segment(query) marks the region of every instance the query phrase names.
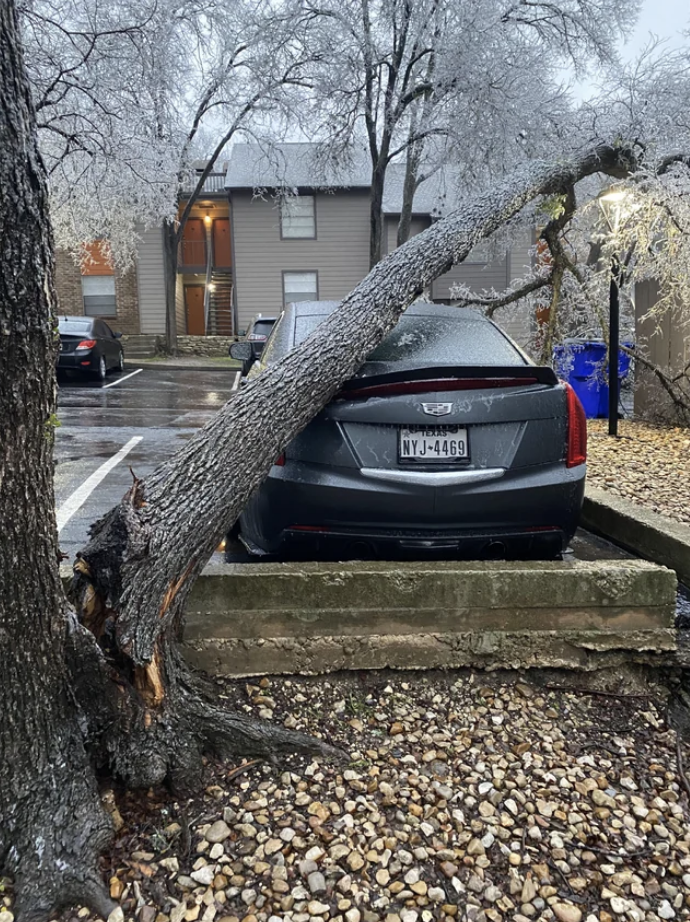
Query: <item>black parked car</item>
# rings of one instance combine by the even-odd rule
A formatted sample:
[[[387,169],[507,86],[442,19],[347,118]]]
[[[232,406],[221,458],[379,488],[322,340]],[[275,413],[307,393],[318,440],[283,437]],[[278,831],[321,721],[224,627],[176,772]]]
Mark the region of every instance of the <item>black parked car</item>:
[[[584,497],[587,424],[582,406],[571,387],[559,381],[551,368],[538,366],[492,322],[479,312],[428,303],[413,304],[352,379],[287,447],[239,517],[238,536],[251,555],[277,557],[314,557],[326,559],[424,557],[505,559],[558,557],[574,534]],[[248,375],[252,379],[316,331],[339,302],[305,302],[287,305],[262,357]]]
[[[249,370],[254,363],[259,360],[262,354],[266,343],[272,331],[275,324],[279,318],[276,316],[263,316],[259,314],[252,321],[242,342],[250,343],[251,348],[249,357],[241,357],[242,364],[241,375],[246,376]],[[229,349],[229,354],[233,356],[233,347],[238,344],[232,344]]]
[[[59,370],[72,370],[90,373],[103,380],[110,369],[124,370],[124,351],[120,341],[121,333],[112,331],[105,321],[96,318],[72,316],[60,316],[59,323],[60,349],[57,366]]]

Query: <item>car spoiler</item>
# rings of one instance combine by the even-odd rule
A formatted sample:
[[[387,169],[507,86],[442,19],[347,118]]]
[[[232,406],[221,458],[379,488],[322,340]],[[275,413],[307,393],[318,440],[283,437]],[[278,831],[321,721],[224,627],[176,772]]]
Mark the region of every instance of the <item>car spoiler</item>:
[[[361,390],[381,386],[414,381],[456,379],[467,379],[498,380],[502,378],[519,379],[527,379],[531,382],[554,386],[560,382],[553,369],[548,366],[526,365],[524,366],[438,366],[381,373],[349,379],[340,389],[344,397],[348,391]]]

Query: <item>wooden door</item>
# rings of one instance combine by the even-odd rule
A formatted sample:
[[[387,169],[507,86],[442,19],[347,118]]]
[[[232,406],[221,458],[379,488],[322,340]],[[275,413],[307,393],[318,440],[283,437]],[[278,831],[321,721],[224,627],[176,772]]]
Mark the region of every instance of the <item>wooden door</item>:
[[[187,285],[184,287],[187,323],[187,335],[205,335],[204,300],[205,285]]]
[[[188,267],[205,267],[206,263],[206,233],[203,220],[200,218],[189,218],[184,227],[182,244],[180,256],[181,265]]]
[[[217,268],[231,268],[232,262],[230,234],[230,223],[228,218],[218,218],[213,221],[213,243],[214,265]]]

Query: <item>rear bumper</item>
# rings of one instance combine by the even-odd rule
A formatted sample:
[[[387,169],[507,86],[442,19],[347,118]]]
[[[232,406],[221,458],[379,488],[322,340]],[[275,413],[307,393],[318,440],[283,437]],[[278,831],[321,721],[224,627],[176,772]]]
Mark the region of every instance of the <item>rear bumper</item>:
[[[251,551],[282,556],[348,556],[356,543],[362,546],[353,556],[366,556],[366,547],[371,556],[418,556],[447,554],[452,557],[553,556],[565,549],[577,526],[584,494],[585,465],[567,470],[564,463],[527,468],[492,479],[439,486],[401,483],[369,478],[356,469],[333,468],[288,461],[284,468],[275,466],[240,518],[241,534]],[[490,548],[490,544],[502,541],[503,548]]]
[[[60,354],[57,363],[58,370],[70,370],[89,371],[98,369],[98,356],[92,352],[84,352],[77,354]]]

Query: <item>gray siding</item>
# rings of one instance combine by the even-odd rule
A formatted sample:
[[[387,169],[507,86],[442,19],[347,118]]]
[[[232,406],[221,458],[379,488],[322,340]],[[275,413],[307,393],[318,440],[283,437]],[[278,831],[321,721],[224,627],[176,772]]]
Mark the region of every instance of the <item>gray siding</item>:
[[[523,347],[527,347],[532,336],[535,324],[533,305],[529,301],[519,306],[509,306],[496,312],[494,318],[506,333]],[[534,233],[530,230],[516,237],[508,254],[508,275],[510,284],[524,277],[528,274],[533,263],[533,257],[530,250],[534,243]]]
[[[399,220],[399,216],[395,215],[386,217],[386,238],[384,244],[384,251],[387,255],[397,248],[397,231]],[[411,221],[410,233],[410,237],[414,236],[429,227],[430,223],[430,218],[426,217],[413,217]]]
[[[318,294],[320,299],[339,299],[347,295],[368,272],[369,246],[369,190],[346,190],[332,194],[316,193],[316,239],[281,239],[279,211],[272,199],[253,199],[250,191],[232,191],[232,202],[235,286],[239,329],[245,328],[256,313],[270,314],[280,309],[283,301],[282,271],[318,271]]]
[[[450,290],[453,285],[467,285],[472,292],[478,293],[485,289],[495,288],[500,291],[506,289],[509,279],[509,273],[508,258],[505,256],[489,263],[470,262],[466,261],[452,267],[450,271],[439,277],[432,285],[432,299],[437,300],[446,300],[451,298]]]
[[[182,277],[178,273],[176,280],[175,303],[177,334],[184,335],[187,331],[183,281]]]
[[[690,330],[684,321],[684,313],[681,308],[667,309],[651,316],[645,316],[653,309],[659,298],[659,287],[655,281],[646,281],[635,285],[636,346],[646,358],[671,376],[681,372],[690,358]],[[638,363],[635,369],[634,411],[636,415],[672,422],[680,422],[678,411],[668,394],[652,372]]]
[[[166,325],[165,318],[165,286],[162,230],[159,226],[145,230],[141,226],[137,230],[140,237],[136,254],[140,323],[141,334],[165,334]]]

